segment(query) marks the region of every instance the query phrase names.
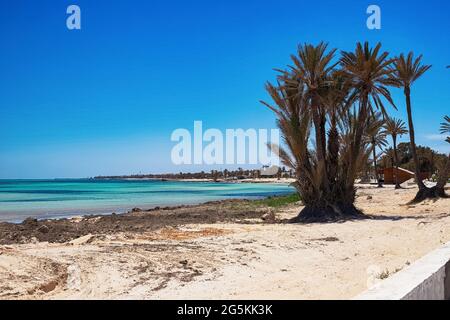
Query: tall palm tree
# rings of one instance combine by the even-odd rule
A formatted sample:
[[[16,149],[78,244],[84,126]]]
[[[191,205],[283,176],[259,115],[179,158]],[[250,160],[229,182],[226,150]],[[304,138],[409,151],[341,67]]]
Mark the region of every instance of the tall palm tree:
[[[386,134],[381,130],[384,124],[381,113],[376,113],[370,118],[366,133],[364,138],[372,147],[372,156],[375,176],[378,184],[378,187],[382,187],[381,179],[378,173],[377,158],[376,147],[381,149],[387,145]]]
[[[326,108],[322,100],[324,92],[329,86],[329,78],[331,73],[336,65],[332,63],[336,50],[335,48],[328,51],[328,44],[321,42],[316,46],[309,44],[299,45],[297,55],[291,55],[291,59],[293,64],[290,68],[294,78],[300,80],[304,86],[305,92],[304,98],[308,100],[311,105],[311,113],[315,136],[316,150],[318,166],[324,169],[319,171],[322,173],[320,181],[324,188],[328,188],[327,170],[325,170],[326,152]],[[286,72],[281,76],[289,81],[289,75],[286,79]]]
[[[410,52],[406,58],[404,54],[402,54],[398,57],[394,65],[395,73],[394,75],[396,80],[398,80],[403,89],[406,100],[406,106],[407,110],[409,131],[412,155],[414,159],[416,180],[420,191],[426,189],[426,187],[420,177],[420,165],[416,149],[414,125],[412,116],[411,95],[411,87],[417,79],[421,77],[424,73],[430,69],[432,65],[421,65],[422,55],[415,58],[413,52]]]
[[[406,126],[403,120],[394,118],[387,118],[384,127],[384,132],[392,137],[393,147],[394,162],[395,172],[395,188],[399,190],[400,186],[398,179],[399,161],[398,162],[397,143],[397,139],[398,137],[408,133]]]
[[[381,43],[379,43],[372,49],[366,41],[363,45],[358,42],[355,52],[342,52],[342,57],[340,63],[346,77],[351,81],[353,89],[353,98],[358,99],[358,116],[357,123],[362,124],[356,128],[355,139],[351,142],[352,146],[352,153],[354,157],[358,156],[361,150],[363,136],[370,118],[373,113],[375,108],[380,110],[385,115],[387,115],[382,98],[386,100],[395,108],[388,86],[398,86],[398,82],[393,76],[394,70],[392,69],[395,59],[391,59],[388,52],[381,52]],[[353,186],[352,177],[348,176],[347,186]],[[357,165],[354,160],[352,165]],[[355,168],[349,168],[352,172]]]

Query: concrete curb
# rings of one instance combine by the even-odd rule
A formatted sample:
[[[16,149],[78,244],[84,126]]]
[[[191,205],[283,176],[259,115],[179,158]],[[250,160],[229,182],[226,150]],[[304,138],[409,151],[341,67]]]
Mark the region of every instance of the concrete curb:
[[[450,300],[450,242],[440,248],[428,254],[412,264],[407,268],[382,281],[363,293],[355,297],[354,300]]]

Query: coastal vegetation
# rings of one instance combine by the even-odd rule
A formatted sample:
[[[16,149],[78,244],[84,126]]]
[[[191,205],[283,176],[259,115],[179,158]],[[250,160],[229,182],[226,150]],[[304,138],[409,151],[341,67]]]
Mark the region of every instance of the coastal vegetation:
[[[175,180],[204,179],[218,181],[253,179],[257,179],[261,177],[261,169],[248,169],[238,168],[235,170],[228,169],[220,170],[212,170],[208,172],[205,171],[195,172],[163,173],[164,174],[137,174],[131,175],[109,176],[97,176],[93,178],[99,180],[116,179],[144,179],[167,180]],[[294,175],[293,170],[289,170],[285,167],[280,167],[275,174],[267,177],[276,178],[292,178]]]
[[[355,206],[355,180],[364,169],[370,151],[377,176],[376,148],[385,146],[386,142],[385,132],[381,130],[390,118],[389,113],[397,107],[391,95],[391,88],[402,88],[406,99],[411,151],[415,166],[414,170],[419,188],[415,201],[420,201],[427,198],[445,196],[444,187],[448,177],[448,160],[439,172],[438,182],[434,188],[427,188],[420,178],[420,168],[415,141],[412,114],[411,91],[412,84],[428,71],[431,66],[421,64],[421,56],[415,58],[412,52],[408,56],[390,57],[390,53],[383,51],[380,42],[374,48],[367,43],[358,43],[354,51],[343,51],[338,55],[336,49],[329,49],[327,44],[323,43],[316,45],[307,44],[300,45],[296,54],[291,56],[292,64],[285,69],[277,69],[278,75],[276,83],[267,83],[266,88],[274,103],[261,102],[274,112],[283,138],[283,145],[271,145],[271,149],[277,149],[283,164],[294,170],[296,177],[295,186],[305,206],[293,222],[324,221],[360,217],[361,213]],[[404,126],[396,122],[395,136],[406,133]],[[393,127],[386,130],[391,136]]]
[[[284,196],[274,196],[268,197],[264,199],[259,200],[255,200],[252,202],[256,205],[261,206],[265,206],[273,208],[277,208],[281,207],[298,202],[301,200],[299,194],[297,193],[292,193],[292,194]]]

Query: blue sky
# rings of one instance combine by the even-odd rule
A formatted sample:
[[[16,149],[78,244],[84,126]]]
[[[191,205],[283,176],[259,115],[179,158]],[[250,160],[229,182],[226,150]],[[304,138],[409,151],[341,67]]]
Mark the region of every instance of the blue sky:
[[[206,128],[274,128],[274,115],[258,102],[268,99],[263,87],[266,81],[275,79],[273,68],[286,66],[298,43],[328,41],[332,47],[352,51],[357,41],[383,42],[383,48],[394,54],[411,50],[424,55],[424,61],[434,66],[413,88],[413,106],[418,144],[428,145],[440,151],[450,151],[437,135],[439,125],[444,115],[450,113],[450,70],[445,68],[450,62],[449,20],[450,4],[447,0],[409,1],[330,1],[275,0],[267,1],[155,1],[17,0],[0,2],[0,37],[2,44],[0,54],[0,178],[87,177],[97,175],[200,170],[208,167],[177,167],[171,164],[170,151],[174,144],[169,138],[175,128],[192,128],[194,120],[202,120]],[[371,31],[366,28],[366,8],[371,4],[380,5],[382,12],[382,30]],[[81,7],[82,30],[71,31],[66,28],[66,9],[72,3]],[[391,113],[406,120],[404,102],[401,90],[393,90],[399,110]]]

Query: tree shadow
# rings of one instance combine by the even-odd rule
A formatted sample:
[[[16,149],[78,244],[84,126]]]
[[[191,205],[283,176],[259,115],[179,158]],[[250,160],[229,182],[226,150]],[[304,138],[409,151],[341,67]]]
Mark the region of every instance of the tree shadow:
[[[363,214],[360,216],[326,220],[321,221],[307,222],[293,222],[292,219],[282,219],[277,221],[277,223],[286,224],[308,225],[321,224],[329,224],[350,222],[363,221],[390,221],[413,220],[421,220],[425,219],[432,220],[438,220],[450,217],[450,212],[448,213],[442,213],[434,216],[416,214],[414,215],[385,215]]]

